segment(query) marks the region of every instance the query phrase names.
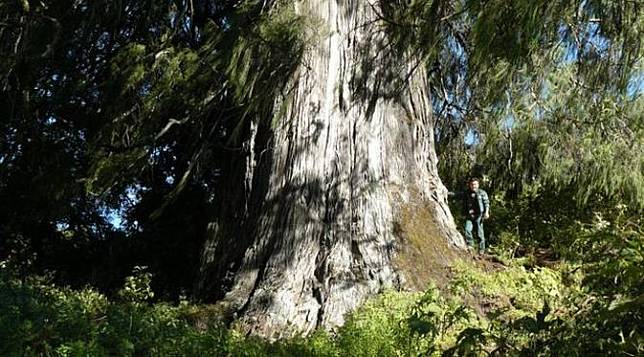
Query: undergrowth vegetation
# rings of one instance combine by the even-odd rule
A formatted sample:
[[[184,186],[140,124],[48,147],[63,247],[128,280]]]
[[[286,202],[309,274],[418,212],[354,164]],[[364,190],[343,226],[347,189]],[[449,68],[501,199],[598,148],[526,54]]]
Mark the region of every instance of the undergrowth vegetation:
[[[8,356],[19,355],[91,356],[112,355],[207,355],[252,356],[275,355],[355,356],[478,355],[531,355],[640,354],[644,352],[644,337],[641,325],[644,309],[640,283],[634,279],[622,281],[619,291],[607,289],[610,284],[598,285],[597,276],[588,273],[583,265],[562,263],[553,268],[534,266],[526,259],[510,259],[504,264],[487,260],[464,260],[453,268],[451,282],[442,290],[431,284],[424,292],[386,292],[368,302],[347,318],[345,325],[330,332],[319,330],[310,335],[272,342],[242,335],[233,329],[224,327],[211,312],[212,306],[192,304],[184,300],[176,304],[154,303],[150,283],[153,277],[143,268],[135,269],[115,298],[111,299],[91,289],[75,290],[54,285],[47,276],[20,279],[5,263],[0,272],[0,354]],[[626,269],[641,272],[641,264],[634,264]],[[613,270],[594,270],[596,274],[607,274]]]

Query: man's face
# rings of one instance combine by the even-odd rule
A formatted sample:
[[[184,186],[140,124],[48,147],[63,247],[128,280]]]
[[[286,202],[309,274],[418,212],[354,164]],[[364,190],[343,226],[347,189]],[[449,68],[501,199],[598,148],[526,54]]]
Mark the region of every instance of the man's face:
[[[477,191],[479,187],[479,182],[477,181],[470,181],[468,185],[471,191]]]

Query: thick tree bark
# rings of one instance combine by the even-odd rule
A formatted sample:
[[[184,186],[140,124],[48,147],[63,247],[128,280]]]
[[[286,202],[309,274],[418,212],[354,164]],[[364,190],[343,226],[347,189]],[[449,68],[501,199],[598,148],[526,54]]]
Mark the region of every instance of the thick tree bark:
[[[218,221],[212,224],[211,237],[206,244],[198,288],[202,294],[213,294],[238,315],[240,324],[249,332],[273,337],[343,324],[343,315],[354,309],[368,297],[388,288],[401,288],[411,284],[409,264],[401,263],[401,256],[415,239],[440,240],[445,246],[464,247],[463,239],[456,230],[446,202],[446,190],[438,176],[430,106],[425,73],[413,60],[390,52],[372,7],[367,1],[310,0],[298,2],[298,11],[319,18],[327,27],[325,36],[310,50],[292,82],[293,91],[276,105],[287,104],[286,116],[273,123],[252,124],[249,130],[249,152],[235,179],[246,183],[235,191],[231,189]],[[414,255],[424,254],[422,248],[416,247]],[[413,230],[419,226],[425,227],[422,234]],[[409,214],[421,210],[427,214]]]

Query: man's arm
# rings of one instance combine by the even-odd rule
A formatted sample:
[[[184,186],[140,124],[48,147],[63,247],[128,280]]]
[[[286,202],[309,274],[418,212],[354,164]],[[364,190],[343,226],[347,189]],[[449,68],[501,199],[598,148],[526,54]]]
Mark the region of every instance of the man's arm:
[[[484,210],[483,217],[484,219],[488,219],[490,215],[490,207],[489,198],[486,192],[484,190],[483,193],[481,196],[483,202]]]

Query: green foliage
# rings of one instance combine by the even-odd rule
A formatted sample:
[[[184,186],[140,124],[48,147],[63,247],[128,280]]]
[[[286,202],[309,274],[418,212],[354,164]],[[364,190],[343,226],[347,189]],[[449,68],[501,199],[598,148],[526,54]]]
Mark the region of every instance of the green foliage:
[[[601,200],[618,200],[637,210],[643,207],[642,126],[641,63],[642,8],[631,3],[608,1],[593,1],[578,3],[559,1],[464,1],[445,16],[451,30],[444,32],[448,46],[430,68],[437,121],[437,144],[441,177],[455,190],[469,175],[486,176],[492,192],[498,190],[512,200],[522,197],[556,197],[560,195],[574,200],[575,211]]]
[[[624,205],[615,207],[611,215],[607,217],[610,221],[605,219],[600,212],[596,212],[595,219],[589,224],[577,223],[577,235],[574,240],[572,249],[576,250],[576,259],[585,263],[586,281],[587,285],[597,292],[610,296],[619,296],[636,298],[643,294],[642,275],[644,271],[644,232],[641,224],[642,216],[629,216]],[[567,255],[572,256],[572,252]]]
[[[498,302],[512,299],[512,309],[505,314],[516,314],[516,317],[526,313],[534,313],[541,307],[544,300],[557,301],[562,295],[558,288],[561,284],[561,279],[558,273],[548,268],[536,268],[532,271],[528,271],[522,266],[511,266],[506,269],[497,272],[487,273],[469,269],[464,271],[461,266],[461,273],[453,281],[450,288],[453,293],[461,295],[475,291],[481,299]]]
[[[442,296],[436,287],[431,286],[423,293],[399,293],[389,292],[367,303],[348,318],[344,326],[338,330],[337,347],[343,355],[368,356],[378,355],[395,356],[436,354],[440,352],[441,348],[455,338],[457,330],[472,318],[472,314],[470,310],[452,300]]]
[[[140,291],[134,299],[115,302],[90,289],[76,290],[57,287],[44,278],[33,277],[21,282],[8,268],[2,268],[0,283],[0,352],[4,355],[39,355],[46,354],[69,355],[196,355],[212,354],[226,356],[351,356],[480,355],[581,355],[591,353],[614,354],[641,354],[644,349],[644,336],[641,325],[644,314],[644,301],[631,293],[637,290],[620,290],[611,295],[597,293],[593,284],[584,285],[584,274],[575,266],[561,265],[556,271],[548,268],[527,269],[517,261],[509,266],[484,271],[468,262],[457,267],[454,278],[444,291],[431,286],[423,293],[387,292],[369,301],[348,317],[344,325],[331,333],[320,330],[307,337],[300,336],[271,343],[224,328],[215,320],[205,320],[208,307],[183,302],[176,306],[160,303],[151,305],[145,302],[149,276],[140,268],[127,280],[123,290]]]
[[[93,320],[101,317],[108,304],[104,296],[90,290],[85,290],[74,292],[68,289],[61,289],[57,288],[42,278],[32,277],[25,281],[21,281],[12,276],[8,270],[2,267],[0,285],[0,300],[4,301],[0,308],[0,352],[4,355],[16,355],[23,354],[27,355],[50,354],[59,349],[65,349],[62,345],[69,342],[68,349],[91,351],[94,347],[82,342],[95,339],[95,333]]]
[[[12,277],[6,269],[2,269],[2,278],[0,282],[0,297],[3,303],[0,309],[0,351],[3,355],[60,355],[64,356],[79,355],[202,355],[207,354],[232,355],[249,350],[251,343],[242,346],[228,331],[214,326],[205,331],[200,331],[190,326],[185,316],[186,306],[173,307],[166,304],[149,305],[129,302],[121,303],[109,302],[103,295],[88,289],[78,291],[57,287],[41,278],[31,278],[24,282]]]
[[[255,1],[241,1],[220,19],[212,18],[200,25],[198,39],[188,41],[167,22],[158,31],[163,34],[158,40],[129,44],[117,50],[110,63],[111,73],[106,83],[109,95],[103,103],[109,117],[91,142],[92,162],[86,183],[88,190],[106,200],[123,200],[122,195],[129,185],[142,183],[147,187],[156,185],[149,179],[150,175],[171,177],[175,180],[170,190],[161,190],[162,202],[150,216],[154,221],[192,183],[199,181],[236,158],[231,152],[241,152],[250,123],[276,121],[281,114],[274,112],[278,98],[287,97],[289,80],[300,62],[305,49],[311,44],[314,31],[310,29],[317,22],[295,13],[292,3],[279,1],[263,5]],[[166,171],[158,172],[156,166],[160,166]]]
[[[142,303],[151,299],[154,297],[154,293],[151,288],[152,274],[146,271],[147,267],[134,266],[133,275],[126,277],[124,288],[118,292],[119,297],[125,301],[133,303]]]
[[[293,5],[285,1],[279,1],[274,11],[263,13],[256,26],[246,33],[240,33],[230,53],[226,70],[234,95],[235,104],[243,110],[243,120],[249,115],[259,115],[263,120],[267,120],[273,115],[272,121],[276,122],[282,113],[273,113],[276,101],[287,96],[290,77],[300,63],[306,49],[310,47],[315,39],[319,24],[314,20],[295,13]],[[240,140],[241,122],[236,127],[230,140],[236,142]]]
[[[465,268],[466,274],[456,278],[452,286],[460,294],[470,291],[496,302],[509,299],[502,297],[510,295],[510,306],[488,315],[491,327],[482,331],[470,330],[462,340],[478,334],[488,343],[494,342],[498,353],[537,355],[582,355],[590,353],[639,355],[644,351],[642,303],[643,250],[644,236],[641,229],[641,217],[638,210],[628,206],[618,199],[591,198],[584,205],[578,201],[573,191],[548,190],[538,185],[525,186],[521,195],[512,199],[500,191],[492,196],[495,218],[487,227],[495,229],[498,235],[492,250],[503,257],[510,266],[500,272],[482,275]],[[562,259],[555,270],[539,267],[539,263],[553,265],[548,259]],[[551,253],[547,258],[538,256],[543,251]],[[453,350],[463,352],[458,343]],[[527,254],[520,259],[512,258],[522,254]]]
[[[394,52],[399,56],[407,55],[409,51],[413,53],[412,57],[418,57],[430,59],[434,59],[437,54],[438,47],[443,39],[441,35],[441,18],[447,15],[451,6],[448,2],[440,1],[413,0],[404,3],[387,1],[379,2],[379,16],[386,32],[391,39],[390,43]]]
[[[210,354],[236,356],[292,355],[331,356],[358,355],[414,355],[440,351],[435,347],[453,340],[461,326],[472,317],[471,312],[441,296],[435,287],[430,287],[425,294],[388,292],[368,303],[348,318],[347,323],[332,336],[325,331],[318,331],[310,336],[269,343],[261,339],[244,337],[233,330],[224,329],[215,321],[198,328],[190,322],[195,313],[200,315],[202,307],[186,304],[172,306],[162,303],[151,305],[139,301],[110,302],[102,295],[88,289],[77,291],[53,285],[44,278],[33,278],[23,282],[15,278],[3,267],[0,289],[0,296],[5,303],[0,308],[0,345],[4,356],[24,353],[28,355],[47,354],[72,355],[82,354],[101,355],[197,355]],[[146,275],[139,270],[138,277],[127,278],[124,290],[144,290]]]
[[[468,327],[461,332],[454,346],[445,351],[447,355],[486,351],[493,354],[508,355],[582,355],[590,353],[615,354],[640,354],[644,349],[641,326],[642,316],[641,299],[623,299],[623,295],[617,295],[607,298],[596,292],[592,285],[583,284],[578,267],[562,265],[557,271],[544,268],[528,271],[520,266],[511,266],[505,270],[484,274],[479,271],[466,268],[461,271],[451,287],[454,292],[463,296],[473,295],[486,310],[487,322],[484,327]]]
[[[410,328],[406,321],[413,307],[418,295],[410,294],[406,295],[390,292],[384,294],[377,299],[367,303],[354,314],[349,317],[344,325],[339,331],[338,346],[349,355],[368,356],[380,353],[384,355],[398,355],[409,348],[412,337]]]
[[[596,195],[610,199],[618,197],[631,207],[641,208],[644,196],[644,178],[641,152],[644,152],[644,133],[642,129],[643,98],[639,96],[632,98],[626,96],[606,95],[589,103],[575,89],[573,68],[565,67],[554,74],[542,87],[543,94],[534,102],[527,97],[517,98],[518,102],[509,114],[515,122],[503,142],[514,141],[514,151],[517,155],[509,170],[520,175],[532,168],[532,177],[523,179],[535,181],[551,190],[571,190],[578,205],[586,204],[590,198]],[[500,177],[507,177],[503,165],[496,173]],[[495,157],[492,148],[481,148]],[[507,152],[500,144],[497,148]],[[489,132],[496,131],[490,126]]]

